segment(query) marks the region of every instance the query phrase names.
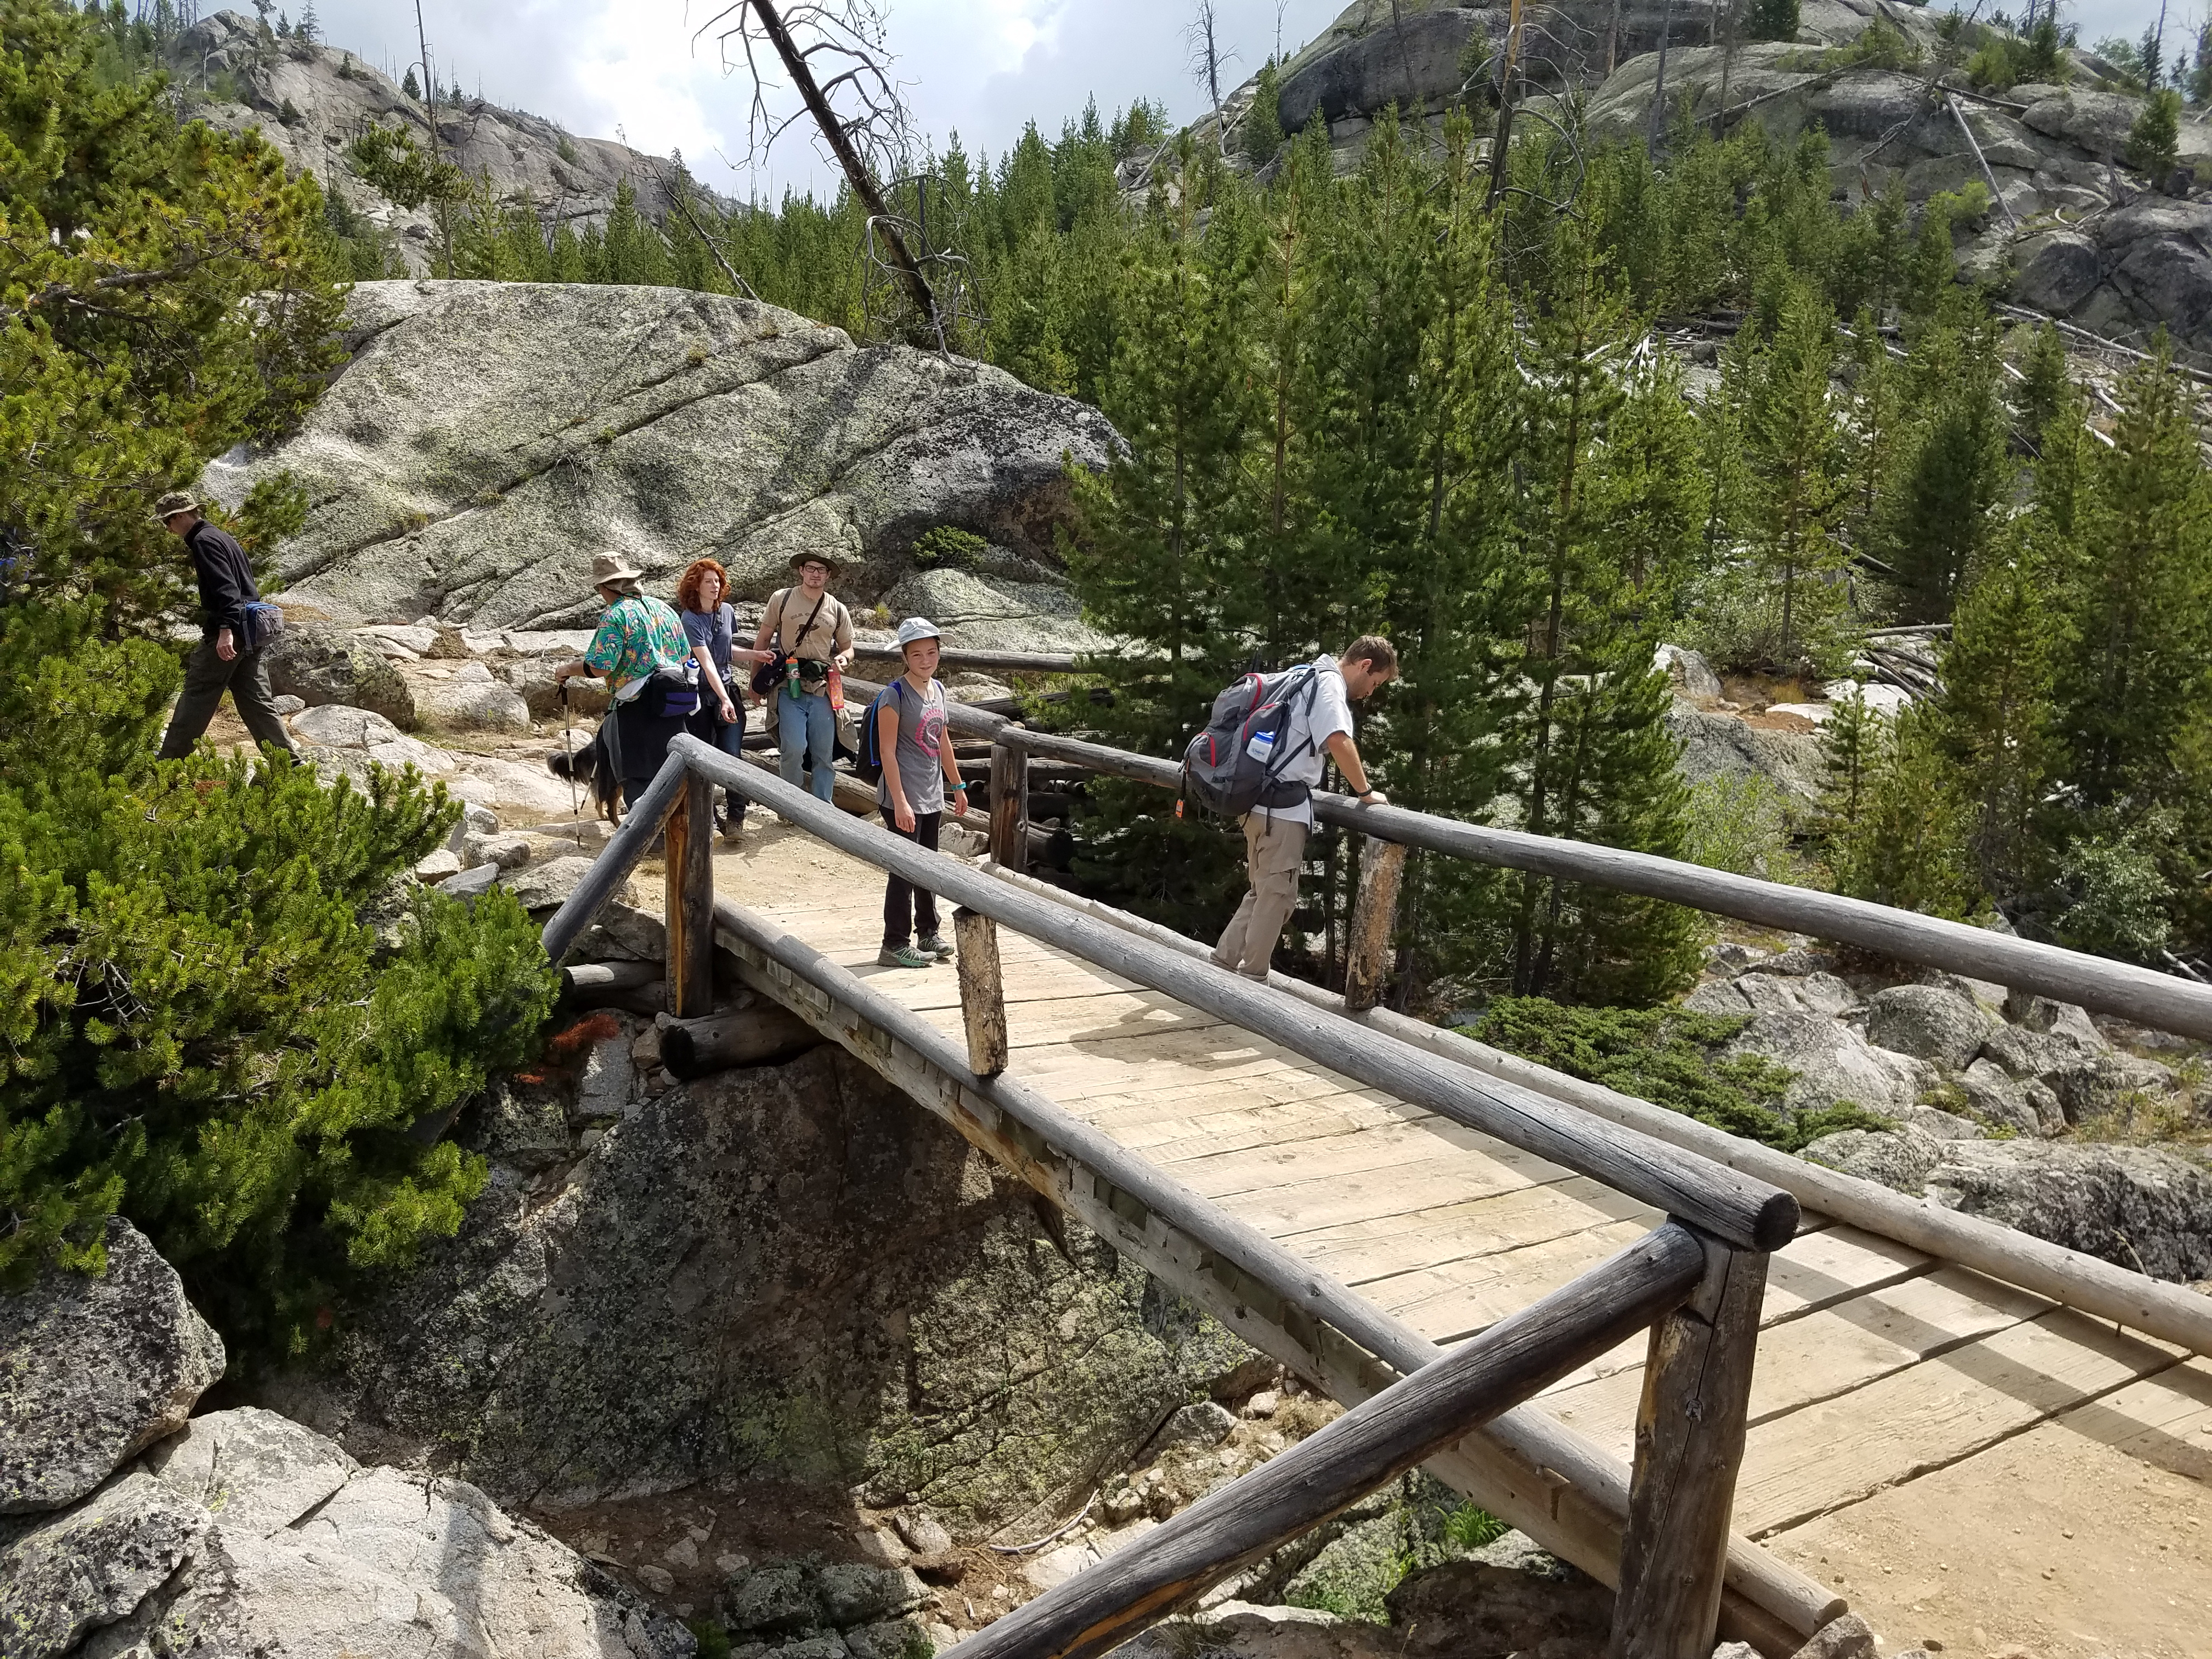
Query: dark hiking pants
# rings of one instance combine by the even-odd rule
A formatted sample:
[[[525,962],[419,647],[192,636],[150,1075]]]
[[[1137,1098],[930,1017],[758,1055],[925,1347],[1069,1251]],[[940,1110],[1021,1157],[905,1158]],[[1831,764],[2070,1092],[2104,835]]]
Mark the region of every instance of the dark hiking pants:
[[[895,951],[906,945],[911,938],[934,938],[939,930],[935,895],[913,885],[896,873],[888,873],[884,905],[884,947]],[[915,829],[910,832],[898,830],[895,809],[886,805],[879,808],[885,823],[894,833],[915,842],[925,850],[938,851],[942,812],[915,813]]]
[[[240,718],[258,743],[295,752],[293,742],[275,708],[262,651],[240,652],[228,663],[218,656],[215,637],[204,636],[186,660],[184,687],[158,754],[161,759],[185,757],[206,731],[226,690],[229,691]]]

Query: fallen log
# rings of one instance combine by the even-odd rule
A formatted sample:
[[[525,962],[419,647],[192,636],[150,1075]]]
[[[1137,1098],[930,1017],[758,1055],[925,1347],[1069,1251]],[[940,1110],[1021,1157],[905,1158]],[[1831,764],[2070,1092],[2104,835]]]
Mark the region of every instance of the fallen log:
[[[694,1020],[667,1020],[660,1032],[661,1064],[673,1076],[684,1080],[737,1066],[762,1065],[788,1058],[819,1045],[823,1040],[811,1024],[777,1005],[727,1007]],[[757,1001],[753,993],[744,993],[746,1004]]]

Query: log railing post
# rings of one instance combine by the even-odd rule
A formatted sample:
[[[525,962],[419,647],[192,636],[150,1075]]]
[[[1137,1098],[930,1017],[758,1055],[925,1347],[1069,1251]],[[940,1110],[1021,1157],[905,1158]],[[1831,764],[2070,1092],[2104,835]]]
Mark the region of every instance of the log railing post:
[[[1407,850],[1404,844],[1367,836],[1362,848],[1360,880],[1350,929],[1343,994],[1344,1007],[1350,1012],[1372,1009],[1379,1000],[1390,936]]]
[[[995,921],[986,915],[961,907],[953,912],[957,976],[970,1069],[981,1077],[995,1077],[1005,1071],[1009,1059],[1009,1039]]]
[[[671,1013],[679,1019],[695,1018],[712,1012],[713,885],[712,781],[696,770],[689,770],[666,824],[665,911],[665,975]]]
[[[1027,830],[1028,757],[1005,743],[994,743],[989,775],[991,823],[989,855],[1000,866],[1019,872],[1026,870]]]
[[[1607,1659],[1708,1659],[1714,1649],[1736,1475],[1741,1462],[1768,1259],[1764,1253],[1735,1249],[1707,1237],[1707,1273],[1690,1300],[1653,1326],[1637,1425],[1629,1510]]]

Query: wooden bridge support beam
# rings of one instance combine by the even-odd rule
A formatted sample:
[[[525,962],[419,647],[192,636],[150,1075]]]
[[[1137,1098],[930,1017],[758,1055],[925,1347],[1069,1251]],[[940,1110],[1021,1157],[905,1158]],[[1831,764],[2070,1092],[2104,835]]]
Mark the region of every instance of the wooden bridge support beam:
[[[1360,880],[1351,925],[1342,1000],[1346,1012],[1358,1012],[1374,1008],[1379,1000],[1407,849],[1402,843],[1389,842],[1365,836],[1361,851]]]
[[[1653,1325],[1637,1424],[1629,1514],[1607,1659],[1708,1659],[1715,1645],[1736,1476],[1742,1460],[1768,1256],[1732,1249],[1707,1238],[1707,1273],[1691,1300]]]
[[[711,781],[696,771],[687,773],[666,823],[665,911],[665,971],[670,1012],[681,1020],[709,1015],[713,1009],[714,895],[712,859],[714,833]]]
[[[1004,744],[994,744],[989,773],[990,812],[989,854],[994,861],[1006,868],[1019,872],[1027,870],[1027,829],[1028,756]]]
[[[1005,1071],[1008,1063],[1010,1045],[995,921],[980,913],[961,907],[953,911],[957,971],[970,1069],[981,1077],[994,1078]]]

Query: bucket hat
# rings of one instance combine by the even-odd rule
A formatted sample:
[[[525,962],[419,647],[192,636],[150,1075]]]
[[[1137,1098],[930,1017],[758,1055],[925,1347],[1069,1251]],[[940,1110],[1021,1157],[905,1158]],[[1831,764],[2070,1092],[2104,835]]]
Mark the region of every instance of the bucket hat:
[[[644,573],[624,555],[611,551],[602,551],[593,555],[592,581],[593,587],[617,586],[639,580]]]
[[[896,632],[896,643],[902,653],[908,645],[919,641],[941,638],[939,629],[927,618],[911,617],[901,622]]]
[[[179,514],[200,511],[201,504],[194,495],[186,491],[173,490],[161,495],[155,503],[154,514],[157,521],[166,523],[167,519]]]
[[[841,561],[830,554],[810,551],[794,554],[788,561],[789,568],[796,573],[805,563],[819,562],[827,566],[832,579],[842,574],[842,565]]]

